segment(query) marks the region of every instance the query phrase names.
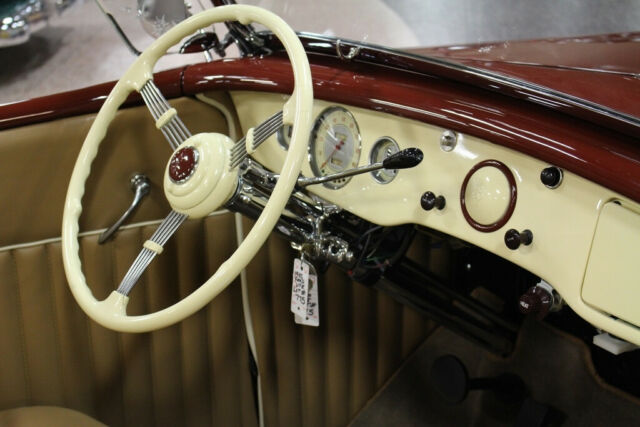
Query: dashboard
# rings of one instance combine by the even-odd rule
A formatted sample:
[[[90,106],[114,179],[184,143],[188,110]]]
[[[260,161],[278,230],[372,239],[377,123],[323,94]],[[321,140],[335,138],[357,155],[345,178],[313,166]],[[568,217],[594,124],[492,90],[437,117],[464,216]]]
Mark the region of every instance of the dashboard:
[[[416,167],[382,175],[369,173],[354,176],[344,182],[306,187],[308,191],[373,223],[389,226],[411,223],[437,230],[473,244],[502,257],[528,270],[548,282],[579,315],[592,324],[631,342],[640,343],[640,313],[633,302],[640,298],[640,287],[636,283],[640,270],[633,258],[640,248],[637,237],[640,233],[640,206],[627,198],[578,176],[506,147],[448,129],[376,111],[315,100],[313,113],[316,121],[310,140],[310,153],[302,168],[305,178],[365,165],[397,150],[416,146],[424,152],[424,160]],[[231,94],[244,133],[281,109],[288,96],[268,93],[238,91]],[[282,132],[269,138],[252,156],[265,166],[277,173],[284,162],[286,142]],[[347,125],[337,131],[330,125],[334,119]],[[347,153],[333,158],[343,146]],[[541,177],[542,171],[548,175],[544,181]]]

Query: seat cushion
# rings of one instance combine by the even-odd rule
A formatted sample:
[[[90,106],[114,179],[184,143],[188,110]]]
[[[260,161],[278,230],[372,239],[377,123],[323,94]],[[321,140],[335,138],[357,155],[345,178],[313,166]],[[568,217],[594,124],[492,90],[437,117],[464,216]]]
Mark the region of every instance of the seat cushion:
[[[0,426],[6,427],[21,426],[35,426],[64,427],[73,426],[94,427],[105,426],[105,425],[90,417],[80,412],[65,408],[50,406],[33,406],[31,407],[24,407],[7,410],[0,412]]]

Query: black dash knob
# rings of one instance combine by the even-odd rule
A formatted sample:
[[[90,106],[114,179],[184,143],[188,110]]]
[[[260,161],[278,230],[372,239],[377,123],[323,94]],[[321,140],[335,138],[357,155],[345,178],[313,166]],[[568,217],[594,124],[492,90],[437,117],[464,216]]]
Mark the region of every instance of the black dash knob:
[[[423,159],[423,153],[420,149],[416,148],[407,148],[396,153],[384,159],[382,163],[384,168],[392,170],[403,169],[411,168],[418,165]]]
[[[446,205],[446,200],[443,195],[437,196],[431,191],[426,191],[422,196],[420,201],[421,205],[424,210],[431,211],[434,207],[441,211]]]
[[[554,300],[552,293],[540,286],[535,286],[531,288],[519,298],[518,305],[520,312],[524,314],[535,314],[538,319],[540,320],[546,316],[552,307]]]
[[[514,229],[509,229],[505,234],[504,240],[506,245],[509,249],[514,250],[518,249],[521,244],[526,246],[531,244],[533,240],[533,235],[531,231],[527,229],[520,232]]]
[[[540,173],[540,178],[543,184],[547,187],[551,189],[555,189],[561,184],[563,176],[562,170],[555,166],[551,166],[542,170],[541,175]]]

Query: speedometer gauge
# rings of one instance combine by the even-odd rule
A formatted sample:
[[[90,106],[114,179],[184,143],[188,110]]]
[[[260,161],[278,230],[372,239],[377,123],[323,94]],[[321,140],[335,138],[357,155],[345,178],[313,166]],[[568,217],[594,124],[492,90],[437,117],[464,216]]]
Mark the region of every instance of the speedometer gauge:
[[[315,176],[323,176],[358,167],[361,149],[361,138],[356,120],[350,112],[342,107],[335,106],[325,109],[316,120],[310,138],[310,159],[311,167]],[[341,188],[349,182],[350,177],[323,183],[326,187],[334,189]]]

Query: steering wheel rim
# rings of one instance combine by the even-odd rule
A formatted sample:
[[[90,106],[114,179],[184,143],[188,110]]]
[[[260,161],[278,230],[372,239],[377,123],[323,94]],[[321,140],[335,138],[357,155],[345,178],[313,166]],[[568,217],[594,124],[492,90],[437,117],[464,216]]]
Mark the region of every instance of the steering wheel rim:
[[[98,113],[83,144],[74,167],[65,201],[62,228],[62,247],[63,263],[70,289],[79,305],[88,316],[105,327],[122,332],[146,332],[163,328],[180,321],[202,308],[230,284],[255,255],[266,240],[276,223],[294,187],[306,152],[307,138],[311,129],[313,94],[311,74],[305,51],[294,31],[281,18],[270,12],[254,6],[240,5],[229,5],[206,10],[183,21],[164,34],[142,53],[117,83]],[[98,301],[93,295],[82,272],[78,239],[79,225],[78,221],[82,210],[81,200],[85,190],[84,186],[100,144],[119,107],[133,90],[140,92],[142,88],[153,76],[153,68],[158,59],[171,47],[188,35],[201,28],[223,21],[238,21],[244,24],[255,22],[265,25],[279,38],[288,54],[292,65],[294,77],[294,91],[283,107],[283,123],[294,125],[289,149],[279,179],[269,200],[253,228],[235,251],[204,284],[184,299],[160,311],[137,316],[128,316],[125,312],[129,297],[114,291],[104,301]]]

